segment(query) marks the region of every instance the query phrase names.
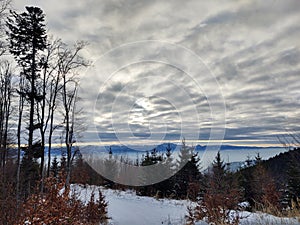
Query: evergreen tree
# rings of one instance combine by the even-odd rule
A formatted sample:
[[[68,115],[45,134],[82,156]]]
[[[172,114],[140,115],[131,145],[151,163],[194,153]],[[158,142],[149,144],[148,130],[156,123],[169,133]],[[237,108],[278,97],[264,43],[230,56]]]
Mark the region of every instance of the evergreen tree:
[[[170,157],[172,153],[172,149],[170,144],[169,142],[166,148],[166,157],[169,158]]]
[[[188,147],[188,145],[187,147],[184,139],[182,141],[182,146],[181,146],[177,161],[177,165],[179,169],[183,168],[184,165],[192,158],[193,154],[193,149]]]
[[[238,224],[238,216],[231,215],[230,212],[232,210],[237,210],[239,202],[241,197],[241,193],[239,189],[236,181],[230,172],[226,170],[226,166],[223,160],[221,159],[220,152],[218,152],[211,169],[207,175],[207,185],[204,196],[198,201],[193,213],[189,208],[189,222],[193,220],[202,220],[205,218],[209,223],[216,224]]]
[[[148,151],[146,151],[146,155],[145,155],[143,160],[141,164],[142,166],[146,166],[153,165],[157,163],[162,161],[162,156],[158,154],[157,150],[156,149],[155,147],[151,152],[151,153],[150,155]]]
[[[194,186],[194,184],[199,184],[199,182],[201,178],[201,174],[199,170],[199,162],[198,153],[195,153],[194,149],[189,147],[185,145],[185,140],[183,140],[182,145],[182,146],[179,153],[179,157],[177,161],[177,165],[179,170],[174,177],[174,189],[178,197],[182,198],[186,198],[188,194],[190,187],[190,185]],[[199,185],[197,185],[200,189],[197,191],[201,191]]]
[[[115,183],[114,182],[113,180],[115,180],[118,174],[117,161],[117,160],[113,158],[113,153],[111,147],[110,148],[108,156],[109,155],[104,161],[104,166],[106,179],[104,180],[108,183],[106,185],[111,188],[113,187]]]
[[[25,153],[21,161],[20,169],[20,185],[22,194],[24,197],[25,200],[34,190],[36,186],[36,182],[39,178],[39,163],[35,160],[37,159],[30,159],[26,153]]]
[[[24,148],[26,156],[24,157],[21,168],[26,171],[21,172],[25,174],[25,195],[30,194],[31,188],[35,186],[35,180],[37,180],[36,174],[37,161],[34,159],[36,151],[41,153],[38,153],[42,163],[44,159],[44,146],[40,145],[38,140],[35,144],[34,131],[41,128],[43,125],[38,121],[36,109],[37,107],[37,103],[43,100],[46,97],[40,93],[39,88],[40,84],[39,81],[40,75],[39,73],[42,67],[42,56],[43,52],[46,48],[46,40],[47,38],[45,26],[45,18],[42,10],[37,7],[26,7],[26,11],[19,14],[13,11],[12,10],[6,24],[8,29],[7,33],[9,45],[9,51],[14,57],[20,68],[20,80],[23,80],[24,84],[20,90],[18,90],[19,95],[29,103],[29,119],[27,127],[28,131],[28,144],[26,148]],[[41,178],[44,165],[40,165],[40,176]],[[19,119],[19,123],[21,123],[21,116]]]
[[[217,190],[224,190],[226,184],[225,179],[226,181],[226,176],[228,173],[227,169],[226,171],[226,166],[223,160],[221,158],[219,150],[217,154],[217,155],[212,165],[212,172],[211,181],[217,186]]]
[[[59,163],[56,156],[55,156],[52,162],[52,164],[50,170],[52,174],[53,177],[57,177],[59,172]]]
[[[163,160],[163,161],[160,162],[159,161],[161,170],[160,171],[160,176],[163,181],[160,182],[154,185],[155,188],[157,193],[159,193],[159,196],[157,197],[171,197],[174,193],[173,194],[174,181],[173,176],[175,172],[175,168],[176,166],[172,156],[172,150],[170,146],[170,144],[168,144],[168,146],[166,148],[166,156]]]
[[[271,208],[275,211],[279,209],[279,205],[280,195],[277,189],[274,181],[272,177],[267,171],[265,167],[263,166],[262,161],[258,161],[258,164],[256,164],[253,171],[252,180],[250,180],[250,182],[252,193],[253,199],[250,200],[250,203],[258,209]],[[275,212],[271,212],[269,213],[273,213]]]
[[[26,12],[19,14],[15,12],[11,11],[11,15],[7,21],[8,32],[7,32],[9,44],[9,49],[11,53],[15,58],[18,64],[21,68],[21,74],[25,79],[27,83],[24,90],[19,90],[20,94],[24,96],[29,103],[29,114],[28,137],[28,160],[33,159],[33,150],[34,130],[39,129],[41,125],[37,124],[35,116],[36,103],[40,101],[45,97],[40,94],[38,88],[39,85],[38,80],[40,75],[39,72],[41,68],[42,60],[41,54],[46,49],[46,39],[45,18],[42,10],[37,7],[26,7]]]
[[[287,173],[288,179],[287,187],[288,193],[288,197],[289,203],[293,202],[297,204],[300,198],[300,162],[295,159],[290,159],[290,161]],[[298,205],[296,206],[300,208],[300,205]]]
[[[63,153],[61,158],[60,161],[59,171],[63,174],[61,175],[65,175],[66,173],[67,161],[64,153]]]
[[[166,156],[162,162],[161,161],[162,170],[163,171],[161,171],[164,177],[170,177],[170,175],[174,175],[174,170],[175,172],[176,165],[173,158],[172,154],[172,150],[170,146],[170,144],[168,144],[168,146],[166,148]]]
[[[245,161],[247,167],[251,166],[251,163],[252,161],[249,155],[248,155],[246,160]]]
[[[161,176],[161,174],[156,174],[154,168],[152,167],[151,166],[156,164],[162,161],[162,156],[158,154],[158,153],[155,147],[151,152],[151,154],[147,151],[141,163],[141,166],[144,167],[148,167],[148,168],[143,170],[143,167],[141,173],[140,175],[139,173],[140,178],[143,183],[147,183],[150,181],[154,181],[157,176]],[[140,189],[141,194],[143,195],[147,195],[151,196],[157,193],[157,189],[155,185],[147,185]]]
[[[85,185],[88,183],[89,179],[89,175],[87,169],[87,167],[82,157],[82,155],[79,151],[76,155],[76,159],[72,169],[71,178],[71,182],[73,183],[77,183]]]
[[[259,151],[255,157],[256,164],[258,164],[262,162],[262,156],[261,158]]]
[[[150,155],[148,151],[146,151],[146,155],[144,157],[142,161],[141,166],[147,166],[152,165],[155,163],[152,161],[152,157],[151,159]]]

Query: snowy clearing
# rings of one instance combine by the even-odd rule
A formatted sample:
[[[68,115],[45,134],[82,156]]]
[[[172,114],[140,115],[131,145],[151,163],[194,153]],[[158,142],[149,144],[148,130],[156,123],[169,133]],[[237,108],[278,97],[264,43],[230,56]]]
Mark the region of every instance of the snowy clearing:
[[[151,197],[144,197],[138,196],[132,191],[123,191],[107,189],[101,187],[102,192],[108,202],[108,215],[112,218],[110,221],[110,225],[157,225],[161,224],[174,225],[180,225],[185,224],[185,216],[187,213],[187,206],[194,204],[189,201],[185,200],[156,199]],[[242,225],[250,225],[254,224],[265,225],[300,225],[300,219],[294,218],[280,218],[268,214],[260,213],[240,212],[241,217],[243,218],[240,223]],[[85,202],[88,201],[93,190],[95,190],[95,197],[97,197],[97,186],[88,186],[85,188],[80,185],[72,185],[72,189],[76,191],[80,197],[81,200]],[[205,222],[198,222],[197,225],[205,225]]]

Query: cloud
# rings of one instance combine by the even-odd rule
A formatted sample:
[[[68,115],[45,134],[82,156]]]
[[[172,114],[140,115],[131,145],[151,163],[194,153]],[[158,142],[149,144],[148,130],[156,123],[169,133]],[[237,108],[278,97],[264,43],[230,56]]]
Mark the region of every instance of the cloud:
[[[299,0],[275,1],[206,1],[190,0],[183,3],[179,0],[171,1],[109,0],[99,1],[95,0],[81,1],[48,1],[19,1],[14,3],[17,10],[22,10],[23,5],[31,3],[42,7],[47,15],[48,26],[51,32],[69,43],[84,39],[89,42],[86,55],[95,60],[108,51],[123,44],[144,40],[161,40],[179,45],[189,49],[201,58],[207,69],[200,72],[196,78],[202,83],[197,86],[192,74],[161,62],[138,62],[132,65],[124,65],[125,59],[135,58],[137,51],[134,50],[126,55],[116,55],[101,68],[89,70],[85,75],[84,97],[85,101],[83,105],[90,114],[90,124],[96,122],[99,133],[107,139],[116,139],[114,131],[123,132],[124,136],[131,135],[141,138],[149,137],[150,133],[159,132],[163,127],[165,131],[177,133],[171,137],[179,137],[185,126],[184,133],[197,133],[201,129],[201,138],[208,139],[211,129],[221,129],[218,119],[219,115],[212,115],[211,110],[222,106],[222,100],[216,94],[218,88],[211,78],[215,77],[220,86],[226,105],[226,139],[234,140],[251,139],[270,143],[275,141],[274,134],[283,132],[287,129],[300,130],[299,115],[299,102],[300,44],[299,38],[300,32],[300,4]],[[181,51],[165,57],[179,58],[189,68],[189,60]],[[164,54],[162,49],[150,53],[145,51],[145,58]],[[126,66],[115,72],[107,83],[109,68],[120,68],[120,66]],[[141,99],[147,100],[149,105],[138,104]],[[99,87],[103,87],[102,93]],[[95,111],[89,112],[95,107]]]

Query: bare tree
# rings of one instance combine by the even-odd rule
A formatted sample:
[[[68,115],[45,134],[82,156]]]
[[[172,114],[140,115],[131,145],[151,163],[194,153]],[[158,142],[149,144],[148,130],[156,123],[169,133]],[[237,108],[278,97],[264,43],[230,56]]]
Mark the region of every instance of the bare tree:
[[[61,88],[60,83],[61,79],[61,75],[59,70],[58,69],[59,64],[60,60],[59,54],[61,46],[64,44],[59,40],[60,39],[56,40],[52,43],[52,47],[54,55],[54,59],[52,64],[52,60],[50,60],[50,64],[48,61],[48,65],[51,69],[52,67],[52,72],[50,74],[51,77],[49,82],[48,91],[49,96],[48,97],[48,111],[47,124],[49,125],[48,142],[48,152],[47,173],[47,177],[51,176],[50,175],[51,160],[52,138],[55,129],[60,125],[54,124],[54,118],[55,110],[57,109],[58,101],[58,96],[57,96]]]
[[[43,172],[44,164],[44,157],[46,141],[46,134],[50,122],[50,128],[48,140],[48,143],[51,147],[52,141],[53,127],[54,113],[56,106],[57,98],[58,90],[59,92],[58,84],[60,80],[60,76],[57,69],[58,68],[57,57],[57,52],[61,42],[60,40],[55,40],[47,44],[46,52],[41,61],[42,66],[42,70],[39,88],[39,91],[43,97],[42,100],[37,103],[37,113],[41,139],[41,147],[42,145],[41,154],[41,161],[40,174],[43,178],[44,174]],[[48,167],[50,167],[51,155],[51,148],[48,152]],[[48,174],[49,168],[46,175],[50,176]]]
[[[11,114],[11,107],[12,85],[12,75],[11,68],[10,64],[6,61],[0,65],[0,152],[0,160],[1,158],[0,164],[2,167],[4,172],[4,167],[5,167],[8,148],[8,139],[9,125],[9,121]]]
[[[290,150],[295,148],[300,147],[300,136],[299,132],[298,132],[294,130],[285,130],[285,134],[279,136],[278,134],[277,137],[277,138],[280,144],[281,143],[286,149]]]
[[[9,62],[5,60],[1,60],[0,63],[0,91],[0,130],[0,147],[1,151],[0,158],[0,164],[4,169],[6,157],[7,152],[8,123],[11,107],[11,92],[12,90],[11,83],[12,76],[11,71],[11,67]],[[0,56],[2,56],[6,50],[5,41],[5,25],[4,27],[7,12],[9,8],[11,0],[0,0]]]
[[[20,77],[19,82],[19,86],[17,92],[19,93],[18,108],[18,113],[17,132],[17,144],[18,148],[17,153],[17,171],[16,182],[17,204],[19,203],[20,187],[20,180],[21,162],[21,140],[22,122],[23,115],[24,101],[24,95],[22,95],[23,91],[24,83],[24,78],[22,77]]]
[[[76,103],[78,99],[77,95],[78,87],[78,78],[76,78],[77,73],[81,68],[90,65],[84,58],[79,55],[80,51],[85,47],[86,43],[82,42],[78,42],[73,49],[68,49],[67,46],[60,52],[60,56],[59,71],[62,77],[62,87],[61,91],[62,97],[64,125],[64,140],[66,145],[67,153],[67,171],[66,186],[68,186],[70,181],[71,167],[76,151],[72,152],[72,148],[74,143],[76,142],[75,131]]]

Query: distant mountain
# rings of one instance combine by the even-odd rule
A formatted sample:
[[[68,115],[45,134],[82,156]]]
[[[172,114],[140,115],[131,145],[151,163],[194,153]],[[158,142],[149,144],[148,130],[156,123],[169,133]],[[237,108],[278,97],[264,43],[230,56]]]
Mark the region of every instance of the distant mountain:
[[[118,146],[120,145],[105,146],[105,148],[108,152],[111,147],[112,152],[119,153],[139,152],[151,151],[155,148],[157,152],[165,152],[168,147],[169,147],[174,151],[178,146],[180,150],[181,144],[168,143],[164,143],[159,145],[151,147],[146,145],[144,146],[123,146],[125,145]],[[210,148],[218,150],[243,150],[260,149],[275,148],[273,147],[261,147],[243,146],[223,145],[221,147],[217,146],[210,146]],[[195,148],[196,151],[205,151],[207,147],[206,145],[196,145]]]
[[[144,145],[127,145],[129,146],[124,145],[120,145],[102,146],[86,146],[81,148],[83,152],[84,151],[95,152],[103,153],[107,152],[107,153],[111,150],[113,154],[116,153],[116,154],[125,153],[123,154],[130,153],[144,153],[147,151],[151,152],[154,148],[155,148],[157,152],[165,152],[168,146],[170,147],[173,152],[175,150],[177,145],[172,143],[165,143],[156,146]]]
[[[175,151],[177,146],[179,150],[181,146],[181,144],[168,143],[164,143],[156,146],[154,144],[153,146],[149,145],[120,145],[102,146],[90,145],[84,146],[79,148],[81,152],[107,153],[108,153],[111,149],[113,153],[119,154],[136,153],[140,153],[142,154],[148,151],[150,152],[155,148],[157,152],[165,152],[168,147],[170,147],[172,151]],[[262,147],[244,146],[222,145],[221,147],[217,146],[210,146],[210,148],[223,151],[228,150],[245,150],[266,149],[271,148],[273,149],[277,147]],[[62,155],[62,153],[66,154],[66,148],[64,147],[52,147],[51,154],[52,155]],[[205,151],[207,147],[206,145],[196,145],[195,148],[196,151]],[[48,153],[48,149],[46,146],[45,151],[45,155],[49,154]]]
[[[249,146],[242,146],[226,145],[221,145],[220,147],[218,146],[210,146],[212,149],[217,148],[215,149],[219,148],[219,150],[249,150],[262,149],[266,149],[271,148],[269,149],[273,148],[271,149],[278,148],[283,148],[281,147],[265,147]],[[197,150],[195,151],[202,151],[206,150],[207,146],[205,145],[196,145],[195,149]]]
[[[146,146],[127,146],[123,145],[119,146],[119,145],[106,146],[104,147],[108,152],[110,147],[111,148],[113,153],[114,152],[118,153],[135,152],[141,152],[150,151],[154,149],[154,148],[159,152],[165,152],[168,147],[169,147],[174,151],[178,146],[180,150],[181,145],[172,143],[164,143],[153,147],[145,145]],[[220,146],[222,147],[216,146],[210,146],[210,148],[223,151],[226,150],[247,150],[264,149],[268,149],[281,148],[283,147],[267,147],[247,146],[242,146],[224,145]],[[206,145],[196,145],[195,148],[196,151],[205,151],[207,147]]]

